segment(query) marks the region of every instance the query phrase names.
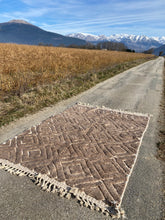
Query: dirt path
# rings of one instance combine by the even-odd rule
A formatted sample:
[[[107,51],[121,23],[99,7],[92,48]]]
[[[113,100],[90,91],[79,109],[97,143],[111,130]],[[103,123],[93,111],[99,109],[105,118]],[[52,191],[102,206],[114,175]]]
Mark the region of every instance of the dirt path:
[[[12,123],[8,126],[4,127],[0,130],[0,142],[3,142],[9,138],[13,137],[32,125],[37,124],[51,115],[62,111],[76,102],[80,102],[89,103],[93,105],[105,106],[114,109],[120,109],[135,112],[148,113],[153,115],[150,121],[149,127],[144,137],[137,162],[131,177],[121,206],[125,209],[128,219],[132,220],[153,219],[161,219],[162,187],[162,176],[163,162],[156,159],[156,147],[157,121],[159,113],[159,105],[161,97],[162,85],[162,77],[164,62],[164,58],[160,58],[148,62],[131,69],[104,82],[81,94],[66,101],[64,101],[51,108],[48,108],[34,115],[23,118],[14,123]],[[69,200],[58,197],[57,195],[43,192],[28,179],[24,177],[20,178],[12,175],[0,169],[0,219],[54,219],[58,220],[65,219],[110,219],[99,213],[91,211],[78,205],[74,200]]]

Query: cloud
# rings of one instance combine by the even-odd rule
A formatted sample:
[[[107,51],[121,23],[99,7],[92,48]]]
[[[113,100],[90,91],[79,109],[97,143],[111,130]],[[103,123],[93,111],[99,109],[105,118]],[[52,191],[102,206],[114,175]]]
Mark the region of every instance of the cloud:
[[[110,18],[117,17],[119,18],[135,15],[133,16],[138,18],[143,16],[146,20],[148,15],[156,15],[164,13],[165,1],[161,0],[142,0],[136,1],[128,0],[124,1],[120,0],[101,0],[103,1],[95,0],[63,0],[59,1],[55,0],[21,0],[27,7],[28,5],[28,10],[21,11],[17,11],[13,14],[18,15],[25,14],[25,17],[33,17],[42,16],[47,14],[50,17],[45,17],[46,20],[58,21],[60,25],[63,21],[65,23],[69,20],[82,20],[95,19],[95,21],[103,17],[108,20]]]
[[[50,30],[51,29],[55,28],[60,29],[69,28],[67,27],[74,28],[72,27],[77,28],[81,29],[81,28],[91,26],[95,27],[99,25],[101,25],[101,27],[107,28],[113,26],[125,25],[130,24],[146,22],[159,20],[162,15],[161,14],[153,16],[154,15],[149,13],[147,14],[142,13],[138,16],[133,14],[128,15],[116,16],[106,16],[106,15],[102,17],[93,19],[84,19],[76,21],[68,22],[64,22],[51,25],[47,24],[42,24],[42,27]]]
[[[35,17],[39,17],[44,15],[48,13],[51,9],[47,8],[41,8],[38,10],[34,8],[30,9],[26,11],[17,11],[13,13],[12,12],[13,16],[21,17],[23,16],[27,18],[28,17],[30,18]]]
[[[13,8],[13,10],[8,12],[8,11],[4,6],[4,11],[0,10],[0,18],[19,18],[27,20],[34,20],[36,24],[45,29],[50,31],[54,31],[58,30],[63,33],[76,31],[81,32],[87,32],[87,31],[104,33],[107,32],[119,30],[128,30],[133,31],[137,29],[137,27],[143,31],[145,30],[145,27],[156,28],[155,24],[159,25],[159,29],[164,30],[164,25],[165,15],[164,11],[165,5],[165,0],[140,0],[136,1],[130,0],[86,0],[30,0],[16,0],[20,3],[20,7],[16,8]]]
[[[16,11],[8,13],[2,13],[1,16],[4,17],[11,19],[15,18],[20,19],[20,18],[23,19],[23,17],[26,21],[29,17],[29,19],[42,16],[49,12],[50,10],[47,8],[40,8],[40,10],[32,9],[31,9],[24,11]]]
[[[38,7],[42,5],[42,7],[49,7],[47,8],[51,7],[55,10],[62,9],[69,9],[77,7],[79,7],[83,4],[79,1],[75,0],[63,0],[59,1],[55,0],[46,0],[48,1],[42,0],[21,0],[22,3],[31,7]]]

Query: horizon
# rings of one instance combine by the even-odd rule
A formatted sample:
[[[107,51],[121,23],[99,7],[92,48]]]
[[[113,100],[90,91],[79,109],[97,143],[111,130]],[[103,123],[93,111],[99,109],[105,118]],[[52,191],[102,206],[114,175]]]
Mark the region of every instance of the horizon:
[[[46,2],[43,0],[35,0],[37,1],[29,0],[0,0],[1,5],[0,12],[0,23],[7,22],[14,19],[18,20],[19,19],[24,20],[45,30],[48,31],[65,35],[73,33],[81,33],[97,35],[103,35],[108,36],[118,34],[138,35],[152,37],[161,37],[165,36],[165,30],[164,25],[165,15],[164,11],[165,5],[165,1],[161,0],[153,1],[155,0],[141,0],[137,1],[127,0],[123,2],[122,0],[105,0],[101,1],[95,0],[65,0],[59,1],[47,0]]]
[[[89,33],[79,32],[75,32],[77,33],[68,33],[71,34],[81,34],[88,35],[99,36],[103,36],[107,37],[115,35],[113,36],[118,35],[120,36],[121,35],[136,36],[137,36],[144,37],[142,36],[151,38],[154,37],[165,37],[165,35],[163,36],[150,36],[144,35],[138,34],[140,35],[130,34],[125,33],[113,34],[109,35],[99,34],[98,35]]]

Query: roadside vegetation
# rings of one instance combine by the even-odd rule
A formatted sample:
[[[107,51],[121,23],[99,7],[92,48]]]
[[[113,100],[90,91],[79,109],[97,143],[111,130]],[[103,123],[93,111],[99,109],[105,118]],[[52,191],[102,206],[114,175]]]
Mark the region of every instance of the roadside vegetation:
[[[33,113],[43,108],[44,107],[52,105],[61,100],[66,99],[83,91],[106,79],[107,79],[121,72],[148,60],[154,58],[154,56],[145,54],[111,51],[95,50],[60,48],[41,46],[34,46],[10,44],[0,44],[0,126],[4,125],[12,121],[29,113]]]
[[[162,98],[160,106],[160,113],[158,123],[158,127],[159,131],[158,133],[157,150],[157,158],[162,161],[165,162],[165,61],[164,64],[163,81],[163,87]],[[165,169],[163,169],[163,194],[162,211],[162,220],[165,220]],[[165,167],[165,164],[164,165]]]
[[[160,115],[158,123],[159,121],[159,140],[157,144],[158,149],[158,153],[157,157],[162,160],[165,161],[165,62],[164,64],[164,68],[163,81],[163,85],[162,100],[160,106],[160,112],[161,110]]]

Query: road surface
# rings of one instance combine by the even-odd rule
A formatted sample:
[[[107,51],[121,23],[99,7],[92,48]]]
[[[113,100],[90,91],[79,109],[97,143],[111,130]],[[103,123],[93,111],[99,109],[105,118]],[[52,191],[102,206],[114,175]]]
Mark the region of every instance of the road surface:
[[[92,105],[105,106],[114,109],[119,109],[133,112],[148,113],[152,115],[147,132],[145,134],[140,150],[138,158],[131,176],[123,199],[122,206],[129,220],[157,220],[161,219],[162,192],[162,173],[163,165],[161,161],[157,160],[155,156],[156,152],[157,121],[159,113],[159,105],[161,97],[164,61],[164,57],[160,57],[155,60],[150,61],[133,68],[118,75],[97,85],[91,89],[75,97],[59,103],[53,107],[45,109],[33,115],[25,117],[7,126],[0,129],[0,143],[3,142],[35,124],[37,124],[51,115],[61,112],[70,106],[77,102],[89,103]],[[27,177],[17,177],[6,172],[0,169],[0,219],[5,220],[37,219],[68,220],[95,220],[97,219],[102,220],[111,219],[110,217],[106,217],[101,213],[79,206],[74,199],[70,200],[57,196],[56,194],[44,192],[30,181]]]

